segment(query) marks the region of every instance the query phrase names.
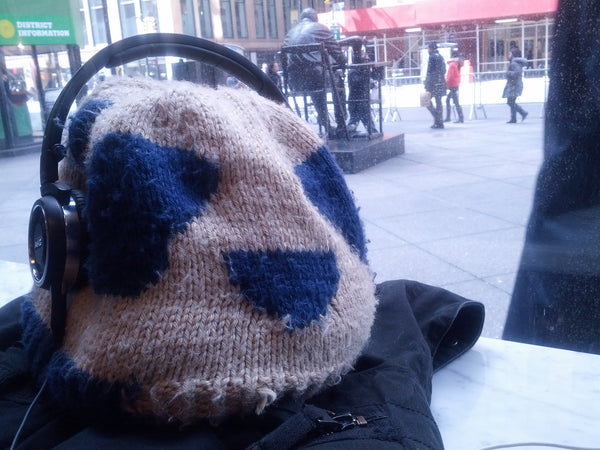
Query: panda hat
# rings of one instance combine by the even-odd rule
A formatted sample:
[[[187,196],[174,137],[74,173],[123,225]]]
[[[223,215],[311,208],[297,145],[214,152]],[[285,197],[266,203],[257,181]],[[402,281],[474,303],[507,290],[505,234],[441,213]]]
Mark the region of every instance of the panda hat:
[[[85,192],[84,216],[89,237],[85,267],[88,282],[68,292],[68,309],[64,340],[59,347],[54,342],[50,326],[50,292],[36,288],[23,309],[24,343],[38,379],[47,381],[51,398],[74,413],[105,417],[126,416],[161,423],[185,425],[206,419],[216,423],[231,415],[258,414],[283,395],[307,396],[335,382],[350,369],[369,337],[376,305],[373,276],[367,265],[364,233],[354,201],[332,156],[308,125],[285,107],[244,89],[212,89],[185,82],[160,82],[143,79],[121,79],[103,82],[85,99],[68,124],[68,155],[60,166],[60,180]]]

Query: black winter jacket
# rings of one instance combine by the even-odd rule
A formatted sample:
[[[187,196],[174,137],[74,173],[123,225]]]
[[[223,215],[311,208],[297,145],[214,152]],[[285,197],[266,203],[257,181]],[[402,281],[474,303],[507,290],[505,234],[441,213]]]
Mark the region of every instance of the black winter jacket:
[[[25,422],[16,447],[22,449],[68,448],[153,449],[239,449],[243,448],[283,450],[289,448],[331,449],[443,449],[442,439],[429,407],[430,402],[432,374],[468,350],[476,341],[483,325],[484,309],[481,303],[470,301],[447,291],[412,281],[392,281],[378,285],[377,294],[380,301],[370,340],[352,372],[343,377],[340,383],[321,392],[303,403],[293,398],[282,398],[260,416],[232,419],[215,428],[205,423],[182,430],[155,427],[138,423],[110,423],[110,417],[104,423],[83,423],[78,420],[76,411],[64,411],[57,405],[49,404],[43,393]],[[20,342],[20,312],[23,296],[0,309],[0,447],[5,448],[10,445],[38,388],[33,381]]]
[[[527,59],[520,57],[513,57],[510,61],[506,76],[507,81],[503,93],[503,98],[519,97],[523,91],[523,80],[522,82],[523,69],[527,63]]]
[[[427,73],[425,83],[425,87],[426,91],[430,92],[432,96],[442,96],[446,95],[446,79],[445,81],[446,65],[443,56],[436,50],[430,54],[428,61]]]

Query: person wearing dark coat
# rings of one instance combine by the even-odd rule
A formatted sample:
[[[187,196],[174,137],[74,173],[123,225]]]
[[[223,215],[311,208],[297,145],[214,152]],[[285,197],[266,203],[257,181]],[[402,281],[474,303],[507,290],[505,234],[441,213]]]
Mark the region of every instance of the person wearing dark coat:
[[[503,334],[504,339],[577,351],[600,354],[600,176],[600,113],[595,102],[588,101],[600,96],[600,73],[597,69],[600,55],[600,9],[595,1],[561,0],[557,9],[550,70],[550,83],[545,112],[544,158],[537,180],[533,205],[526,232],[525,242]]]
[[[506,75],[506,83],[502,97],[507,99],[507,103],[510,108],[511,115],[510,120],[506,123],[516,123],[516,117],[517,111],[521,116],[521,120],[524,121],[528,114],[529,113],[516,103],[516,99],[523,93],[523,83],[522,79],[523,73],[523,69],[527,64],[527,60],[521,57],[521,51],[517,48],[512,48],[509,53],[509,66]]]
[[[311,8],[305,8],[301,14],[299,23],[289,31],[284,39],[283,47],[296,45],[324,43],[334,70],[334,80],[325,80],[334,84],[341,99],[341,105],[334,101],[334,112],[337,128],[329,137],[333,137],[345,130],[346,111],[345,106],[345,90],[342,78],[340,74],[345,69],[347,61],[345,55],[330,29],[323,24],[319,23],[316,11]],[[328,86],[323,84],[323,67],[320,54],[307,53],[300,55],[288,55],[287,69],[290,87],[295,90],[302,90],[311,91],[310,95],[318,116],[318,123],[328,131],[330,127],[326,92]]]
[[[443,57],[439,52],[437,48],[437,43],[433,42],[428,45],[429,57],[427,71],[425,82],[425,90],[431,94],[432,102],[435,100],[435,108],[431,102],[428,108],[434,119],[434,123],[431,128],[444,128],[443,119],[443,110],[442,97],[446,95],[446,79],[445,81],[446,65]]]
[[[279,89],[282,87],[281,78],[279,74],[279,65],[277,62],[273,62],[269,64],[267,68],[267,72],[266,72],[268,76]]]

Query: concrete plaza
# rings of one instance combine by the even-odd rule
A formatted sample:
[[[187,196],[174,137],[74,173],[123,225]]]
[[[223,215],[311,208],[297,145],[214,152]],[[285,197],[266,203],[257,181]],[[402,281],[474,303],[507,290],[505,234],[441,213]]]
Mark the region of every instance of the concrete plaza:
[[[446,288],[464,296],[485,303],[488,315],[482,336],[500,338],[523,243],[524,232],[532,202],[535,180],[542,159],[543,139],[543,103],[522,103],[530,113],[526,121],[507,125],[509,110],[505,104],[489,104],[469,115],[469,105],[465,106],[467,121],[463,124],[448,123],[444,130],[430,130],[432,118],[426,109],[415,107],[399,107],[393,121],[384,122],[384,133],[405,133],[405,153],[356,174],[345,175],[358,203],[369,241],[368,257],[378,282],[399,278],[412,279]],[[39,154],[30,152],[0,159],[0,304],[27,291],[31,285],[27,259],[27,230],[30,208],[39,195]]]

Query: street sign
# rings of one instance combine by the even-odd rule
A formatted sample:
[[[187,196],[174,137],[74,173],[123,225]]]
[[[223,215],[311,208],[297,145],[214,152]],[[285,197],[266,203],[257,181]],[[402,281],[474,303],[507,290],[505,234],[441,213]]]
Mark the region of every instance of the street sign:
[[[336,40],[340,40],[341,34],[341,27],[338,25],[331,25],[330,29],[333,35]]]
[[[45,2],[37,0],[1,0],[0,5],[0,45],[4,46],[11,45],[54,45],[83,44],[81,31],[82,27],[79,23],[79,8],[76,0],[56,0]]]

